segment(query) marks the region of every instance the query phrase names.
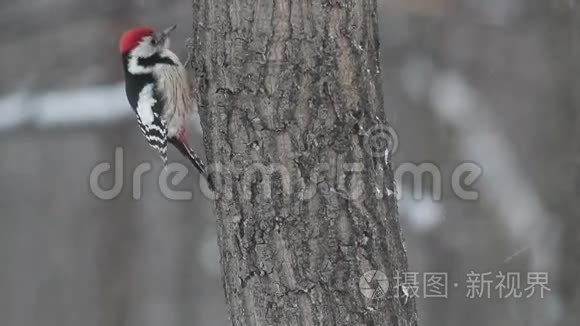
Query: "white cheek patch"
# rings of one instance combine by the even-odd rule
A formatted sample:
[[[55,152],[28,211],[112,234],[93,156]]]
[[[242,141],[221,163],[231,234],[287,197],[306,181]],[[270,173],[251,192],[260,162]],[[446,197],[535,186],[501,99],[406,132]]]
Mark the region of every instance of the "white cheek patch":
[[[152,55],[156,52],[156,48],[152,45],[151,44],[151,38],[152,37],[148,36],[142,39],[139,43],[132,51],[133,56],[138,57],[142,57],[142,58],[151,56]]]
[[[156,49],[149,43],[151,38],[147,37],[140,42],[138,46],[133,49],[130,56],[128,60],[128,71],[132,74],[147,74],[153,72],[153,67],[146,67],[139,65],[138,58],[146,58],[151,56],[155,53]]]
[[[157,101],[154,97],[154,88],[153,90],[154,85],[152,83],[146,85],[139,94],[139,97],[137,105],[137,113],[140,117],[141,121],[144,125],[151,126],[154,120],[153,108]]]

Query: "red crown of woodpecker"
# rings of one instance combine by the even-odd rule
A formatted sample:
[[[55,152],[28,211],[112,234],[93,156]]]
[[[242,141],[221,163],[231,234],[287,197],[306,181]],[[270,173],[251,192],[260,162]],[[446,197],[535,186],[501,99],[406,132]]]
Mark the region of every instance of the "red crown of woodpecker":
[[[132,49],[137,46],[143,37],[151,35],[155,32],[151,27],[147,26],[138,26],[125,31],[122,35],[119,41],[119,50],[122,54]]]

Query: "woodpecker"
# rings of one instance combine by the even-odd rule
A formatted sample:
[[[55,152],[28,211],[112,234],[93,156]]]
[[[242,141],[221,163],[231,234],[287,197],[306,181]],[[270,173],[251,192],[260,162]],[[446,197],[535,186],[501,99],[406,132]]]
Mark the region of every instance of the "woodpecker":
[[[173,25],[159,33],[149,26],[137,26],[124,32],[119,41],[119,50],[122,56],[125,80],[125,88],[128,101],[136,115],[137,121],[149,145],[158,150],[164,163],[167,163],[167,142],[173,144],[199,171],[202,176],[207,177],[205,165],[187,143],[187,130],[189,119],[193,113],[197,111],[197,102],[193,96],[186,70],[175,53],[169,49],[169,34],[177,27]]]

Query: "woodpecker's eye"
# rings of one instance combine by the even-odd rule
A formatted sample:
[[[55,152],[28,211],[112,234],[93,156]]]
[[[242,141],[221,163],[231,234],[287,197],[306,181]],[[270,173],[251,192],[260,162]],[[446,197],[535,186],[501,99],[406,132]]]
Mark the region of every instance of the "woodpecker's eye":
[[[152,45],[156,45],[157,43],[156,39],[155,38],[151,38],[150,44],[151,42]]]

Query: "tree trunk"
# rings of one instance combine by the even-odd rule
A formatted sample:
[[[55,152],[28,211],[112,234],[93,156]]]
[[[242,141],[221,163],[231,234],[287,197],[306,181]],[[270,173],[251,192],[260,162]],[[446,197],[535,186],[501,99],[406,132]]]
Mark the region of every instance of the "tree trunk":
[[[417,325],[415,300],[398,294],[405,293],[396,285],[396,277],[407,270],[407,260],[397,214],[391,165],[381,146],[385,139],[384,113],[382,101],[376,0],[337,0],[315,1],[281,0],[193,0],[194,27],[190,51],[199,101],[207,158],[218,187],[215,209],[218,220],[218,236],[226,297],[233,325]],[[382,271],[390,282],[387,293],[375,292],[375,298],[367,298],[358,286],[363,274],[373,270]],[[374,281],[370,287],[384,284]]]

